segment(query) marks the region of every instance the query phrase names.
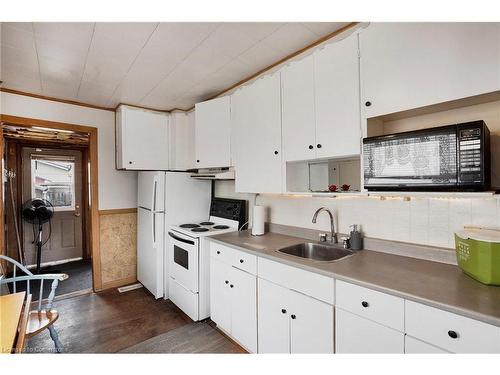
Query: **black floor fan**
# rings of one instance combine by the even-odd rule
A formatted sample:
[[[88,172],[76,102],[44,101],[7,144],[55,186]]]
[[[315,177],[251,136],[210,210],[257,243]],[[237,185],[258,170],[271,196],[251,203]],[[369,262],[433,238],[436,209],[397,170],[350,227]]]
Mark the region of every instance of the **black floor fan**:
[[[33,225],[34,240],[33,242],[36,247],[36,273],[40,274],[41,257],[42,247],[48,240],[51,234],[50,221],[53,216],[54,209],[51,203],[44,199],[35,198],[37,199],[30,199],[23,204],[22,211],[22,216],[25,221]],[[49,221],[49,233],[44,242],[43,235],[43,225]]]

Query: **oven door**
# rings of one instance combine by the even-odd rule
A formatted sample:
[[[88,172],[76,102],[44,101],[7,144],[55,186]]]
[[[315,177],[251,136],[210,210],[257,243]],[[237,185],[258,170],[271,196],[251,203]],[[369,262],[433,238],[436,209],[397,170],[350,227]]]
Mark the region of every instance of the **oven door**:
[[[174,279],[185,288],[197,294],[198,290],[198,266],[199,262],[198,257],[198,239],[189,237],[181,234],[177,232],[169,231],[169,235],[170,277]]]

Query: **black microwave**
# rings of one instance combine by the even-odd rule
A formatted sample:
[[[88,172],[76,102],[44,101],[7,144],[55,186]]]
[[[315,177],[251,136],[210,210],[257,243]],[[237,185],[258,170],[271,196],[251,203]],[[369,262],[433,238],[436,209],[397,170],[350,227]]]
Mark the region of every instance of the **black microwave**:
[[[422,191],[426,190],[455,191],[482,191],[490,189],[490,132],[483,120],[465,123],[367,138],[363,138],[363,153],[364,187],[369,190],[391,191],[406,190]]]

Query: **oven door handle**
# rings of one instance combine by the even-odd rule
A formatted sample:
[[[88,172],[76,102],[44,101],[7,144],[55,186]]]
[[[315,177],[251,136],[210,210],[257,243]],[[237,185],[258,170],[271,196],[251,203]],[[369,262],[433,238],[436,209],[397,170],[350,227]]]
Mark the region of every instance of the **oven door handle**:
[[[169,236],[178,241],[192,245],[196,244],[195,243],[194,241],[182,238],[181,238],[177,236],[171,232],[168,232]]]

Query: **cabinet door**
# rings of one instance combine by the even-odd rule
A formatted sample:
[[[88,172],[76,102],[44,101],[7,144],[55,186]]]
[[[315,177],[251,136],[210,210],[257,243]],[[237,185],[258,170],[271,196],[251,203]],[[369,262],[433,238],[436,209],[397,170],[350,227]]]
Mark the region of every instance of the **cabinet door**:
[[[235,188],[236,192],[261,193],[278,193],[282,191],[281,139],[281,119],[280,76],[278,73],[273,75],[265,76],[254,83],[237,91],[231,98],[232,108],[231,112],[234,135],[233,140],[235,175]]]
[[[231,336],[250,352],[257,353],[257,277],[232,267],[230,274],[231,310]]]
[[[182,171],[195,168],[195,138],[194,121],[195,113],[194,111],[188,114],[179,112],[173,112],[170,118],[169,135],[170,143],[169,147],[170,155],[170,169]]]
[[[316,125],[316,153],[318,158],[359,155],[361,146],[359,87],[359,63],[357,34],[353,34],[345,39],[326,46],[314,54]]]
[[[144,170],[165,170],[169,169],[168,134],[168,118],[165,114],[145,111],[140,109],[123,108],[121,116],[122,126],[121,132],[122,140],[122,156],[123,168],[127,169]]]
[[[290,321],[288,304],[290,291],[287,289],[262,279],[258,279],[258,347],[259,353],[290,353],[290,338],[289,331]]]
[[[400,332],[345,311],[337,308],[335,311],[336,315],[335,322],[336,352],[341,353],[404,353],[404,334]]]
[[[316,145],[314,99],[314,65],[313,56],[311,55],[301,60],[292,63],[282,70],[282,121],[283,143],[283,153],[285,161],[291,161],[312,159],[316,157]]]
[[[448,352],[442,349],[424,342],[416,339],[410,336],[406,335],[405,338],[405,353],[410,354],[444,354]]]
[[[360,33],[361,64],[364,114],[367,118],[420,107],[499,90],[500,86],[500,72],[498,68],[500,61],[500,25],[492,23],[373,23]],[[370,102],[371,106],[366,106],[365,102]]]
[[[195,138],[196,168],[227,167],[231,165],[230,152],[231,125],[230,122],[230,96],[223,97],[196,104],[195,111]]]
[[[216,259],[210,257],[210,309],[211,319],[223,330],[229,334],[231,331],[231,296],[229,282],[231,266]]]
[[[333,306],[296,292],[290,291],[290,297],[290,352],[293,353],[334,353],[334,310]]]

